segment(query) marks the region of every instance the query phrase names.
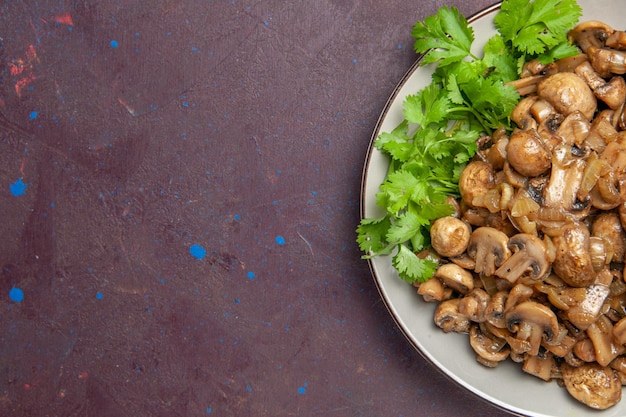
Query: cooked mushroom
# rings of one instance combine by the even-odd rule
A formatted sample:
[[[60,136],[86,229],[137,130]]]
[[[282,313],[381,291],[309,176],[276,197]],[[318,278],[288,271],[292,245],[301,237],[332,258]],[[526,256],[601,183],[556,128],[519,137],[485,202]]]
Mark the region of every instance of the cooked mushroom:
[[[533,177],[538,176],[546,172],[551,167],[551,155],[550,150],[545,144],[540,136],[535,129],[527,129],[525,130],[519,130],[515,132],[510,136],[507,148],[507,153],[509,162],[514,169],[521,174],[528,177]]]
[[[581,210],[579,207],[579,202],[577,198],[577,192],[581,184],[585,167],[585,163],[584,159],[576,157],[571,153],[572,147],[564,144],[554,147],[552,154],[552,164],[550,172],[550,178],[548,183],[543,190],[543,204],[545,208],[558,209],[565,215],[574,213]]]
[[[586,61],[578,66],[573,72],[579,76],[589,85],[596,97],[604,102],[612,109],[616,109],[622,106],[626,98],[626,83],[621,76],[612,77],[609,82],[606,81],[595,71],[590,62]]]
[[[451,288],[461,294],[466,294],[472,290],[474,286],[474,281],[472,273],[453,263],[449,263],[440,266],[435,273],[434,277],[441,280],[445,286]]]
[[[521,233],[513,236],[509,239],[508,246],[513,254],[495,271],[495,275],[512,283],[516,282],[521,277],[527,277],[533,280],[539,280],[545,277],[550,270],[550,264],[546,256],[546,248],[542,240],[534,235]]]
[[[614,324],[612,332],[616,342],[622,345],[626,344],[626,317],[624,317]]]
[[[600,213],[593,221],[591,228],[591,232],[592,236],[598,237],[602,238],[611,243],[612,249],[613,257],[620,262],[622,262],[626,253],[626,235],[620,221],[618,214],[614,212],[608,212],[604,213]]]
[[[433,222],[430,232],[432,246],[439,255],[446,257],[455,257],[464,253],[469,243],[471,233],[471,229],[470,225],[458,218],[450,216],[446,216],[438,219]]]
[[[585,364],[575,367],[563,362],[561,369],[564,384],[567,390],[574,398],[592,408],[602,410],[606,409],[616,404],[620,401],[622,392],[622,387],[619,379],[615,371],[609,367],[604,367],[594,363]]]
[[[553,241],[557,252],[556,258],[552,265],[553,271],[568,284],[574,287],[582,287],[590,285],[595,280],[595,274],[589,252],[589,242],[590,234],[588,229],[585,225],[577,223],[571,223],[564,226],[561,230],[561,235],[553,237]]]
[[[479,362],[487,366],[495,366],[500,362],[508,358],[510,350],[506,345],[506,340],[498,338],[492,335],[485,334],[480,328],[478,324],[473,324],[470,328],[469,335],[470,345],[477,354]]]
[[[513,122],[521,129],[526,129],[537,128],[538,124],[531,112],[531,107],[540,99],[536,95],[533,95],[522,98],[513,110],[510,117]]]
[[[449,299],[452,294],[452,288],[446,288],[443,283],[439,279],[435,278],[431,278],[425,282],[419,283],[417,291],[418,294],[421,295],[426,302],[430,302],[441,301],[445,299]]]
[[[486,321],[495,327],[500,328],[506,328],[506,322],[504,313],[505,311],[505,304],[508,297],[509,292],[505,290],[501,290],[491,296],[485,311],[484,314]]]
[[[490,299],[489,294],[484,290],[480,288],[475,288],[461,299],[459,306],[459,312],[464,315],[468,316],[470,320],[477,323],[481,323],[485,321],[485,312]]]
[[[504,233],[492,227],[479,227],[472,232],[467,250],[468,255],[476,261],[475,272],[489,276],[494,274],[496,270],[510,255],[510,251],[508,247],[508,236]]]
[[[614,359],[624,351],[624,347],[620,345],[615,344],[613,338],[613,326],[610,321],[605,315],[601,315],[597,320],[588,327],[586,331],[587,335],[593,344],[595,357],[597,363],[603,366],[607,366]]]
[[[535,301],[525,301],[515,306],[505,313],[505,319],[509,330],[516,334],[516,338],[529,341],[531,346],[529,354],[533,355],[537,355],[542,341],[550,342],[559,332],[558,320],[555,314],[551,309],[544,305]]]
[[[539,83],[537,92],[538,96],[546,100],[552,104],[557,111],[565,116],[575,111],[580,111],[589,120],[591,120],[597,108],[597,101],[591,89],[582,78],[573,73],[565,72],[560,72],[546,78]]]
[[[468,333],[470,328],[471,322],[468,317],[459,312],[459,308],[460,298],[454,298],[452,299],[446,300],[438,304],[435,310],[434,319],[435,324],[446,333],[451,332],[464,333]]]
[[[597,274],[594,283],[586,287],[574,288],[568,288],[561,290],[561,295],[568,299],[569,307],[566,312],[567,319],[580,330],[585,330],[600,317],[605,302],[610,293],[610,283],[612,279],[611,273],[606,269]]]
[[[459,189],[462,199],[467,205],[472,206],[473,201],[476,196],[480,196],[484,194],[495,185],[495,181],[493,169],[489,163],[481,161],[472,161],[464,168],[459,179]]]
[[[547,351],[535,356],[531,355],[526,356],[523,364],[522,369],[525,372],[535,376],[545,381],[550,381],[552,378],[557,365],[554,356],[551,352]]]
[[[589,20],[578,24],[568,34],[568,39],[579,46],[583,52],[587,53],[589,49],[593,47],[598,48],[605,46],[605,41],[614,30],[611,26],[603,22],[595,20]]]

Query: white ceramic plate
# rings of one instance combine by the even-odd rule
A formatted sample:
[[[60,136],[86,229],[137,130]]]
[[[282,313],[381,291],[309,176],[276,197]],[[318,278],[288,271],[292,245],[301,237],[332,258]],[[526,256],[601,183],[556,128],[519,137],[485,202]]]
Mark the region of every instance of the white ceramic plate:
[[[494,369],[487,368],[477,363],[471,349],[467,335],[445,334],[433,324],[434,304],[423,302],[412,287],[401,280],[392,266],[390,256],[381,256],[370,261],[370,267],[381,296],[392,316],[404,334],[421,355],[451,379],[483,399],[513,414],[543,417],[563,417],[593,415],[604,417],[626,417],[626,397],[617,405],[605,411],[594,411],[571,398],[564,388],[559,387],[556,382],[547,383],[522,372],[520,365],[507,361]],[[429,84],[432,71],[425,67],[419,67],[417,61],[399,83],[384,109],[373,134],[372,141],[382,132],[389,132],[403,120],[402,104],[406,95],[414,93]],[[376,205],[375,196],[384,180],[388,166],[388,159],[370,144],[362,179],[362,217],[381,217],[384,213]],[[578,0],[578,4],[584,9],[581,21],[594,19],[603,21],[619,29],[626,29],[626,14],[624,0]],[[494,5],[469,19],[475,31],[475,42],[476,52],[480,53],[485,42],[496,32],[493,23],[493,18],[500,6]]]

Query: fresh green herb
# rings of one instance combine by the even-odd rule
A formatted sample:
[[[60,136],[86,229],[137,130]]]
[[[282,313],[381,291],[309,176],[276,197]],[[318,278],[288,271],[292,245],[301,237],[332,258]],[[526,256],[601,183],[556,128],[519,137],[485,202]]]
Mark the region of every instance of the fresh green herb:
[[[494,19],[495,25],[505,41],[513,47],[520,67],[528,60],[535,58],[544,63],[577,54],[579,50],[567,40],[567,33],[578,21],[582,14],[582,10],[575,0],[508,0],[502,3],[501,9]]]
[[[421,63],[436,65],[431,84],[414,94],[407,96],[403,104],[404,120],[391,132],[381,133],[373,145],[391,158],[386,178],[376,196],[376,203],[387,213],[381,218],[364,218],[357,227],[357,241],[365,259],[381,255],[393,256],[392,264],[402,279],[410,283],[429,280],[438,266],[436,261],[427,256],[418,256],[420,252],[430,247],[429,225],[436,219],[453,213],[453,208],[446,200],[451,196],[458,197],[458,180],[464,167],[477,151],[476,139],[503,126],[510,130],[510,114],[521,98],[515,89],[507,83],[518,78],[524,62],[531,59],[540,59],[546,62],[573,54],[577,50],[567,42],[566,33],[579,19],[581,10],[574,0],[505,0],[494,21],[499,32],[486,42],[481,58],[473,53],[474,31],[460,12],[453,7],[441,7],[436,14],[416,23],[412,30],[415,51],[422,56]]]

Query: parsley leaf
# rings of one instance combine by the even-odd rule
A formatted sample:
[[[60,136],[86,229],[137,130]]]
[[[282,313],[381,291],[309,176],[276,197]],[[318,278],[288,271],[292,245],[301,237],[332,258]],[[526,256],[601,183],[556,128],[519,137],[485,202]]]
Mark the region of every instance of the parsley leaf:
[[[424,63],[437,63],[442,66],[462,60],[471,54],[471,46],[474,39],[473,29],[469,27],[466,19],[459,12],[456,8],[444,6],[440,8],[436,14],[428,17],[422,22],[418,22],[413,26],[412,34],[415,39],[414,48],[418,53],[424,55],[423,60]]]
[[[494,21],[497,28],[502,35],[506,42],[510,42],[513,47],[518,53],[532,57],[544,54],[549,50],[567,41],[567,32],[575,25],[582,14],[582,10],[575,0],[508,0],[503,2],[499,13],[495,16]]]

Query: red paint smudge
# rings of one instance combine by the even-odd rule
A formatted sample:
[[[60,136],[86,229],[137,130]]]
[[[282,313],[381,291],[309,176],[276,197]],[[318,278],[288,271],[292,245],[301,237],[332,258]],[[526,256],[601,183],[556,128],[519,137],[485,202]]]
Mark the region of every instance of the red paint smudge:
[[[81,379],[87,378],[89,376],[88,372],[84,371],[86,372],[81,372],[78,374],[78,378]]]
[[[53,17],[53,18],[56,22],[60,24],[64,24],[69,26],[73,26],[73,20],[69,12],[65,12],[67,13],[59,15]]]
[[[34,46],[31,43],[24,54],[24,58],[17,58],[8,63],[10,74],[15,77],[18,78],[15,84],[15,90],[17,95],[21,97],[22,90],[37,78],[34,73],[34,64],[38,62],[38,57]]]
[[[29,390],[32,388],[31,384],[27,383],[24,384],[24,389],[28,391]]]
[[[26,161],[26,157],[23,157],[22,161],[20,165],[20,172],[22,177],[24,177],[24,172]]]
[[[31,74],[27,76],[23,78],[22,78],[16,82],[15,87],[16,94],[21,97],[22,90],[29,84],[35,80],[36,76],[32,74]]]

